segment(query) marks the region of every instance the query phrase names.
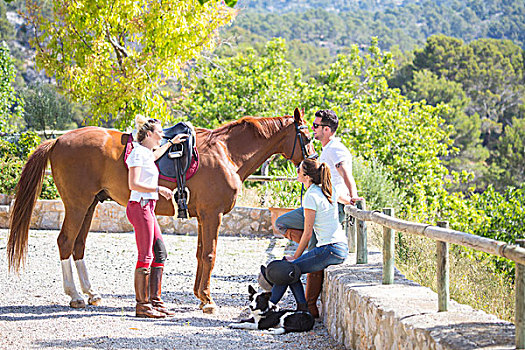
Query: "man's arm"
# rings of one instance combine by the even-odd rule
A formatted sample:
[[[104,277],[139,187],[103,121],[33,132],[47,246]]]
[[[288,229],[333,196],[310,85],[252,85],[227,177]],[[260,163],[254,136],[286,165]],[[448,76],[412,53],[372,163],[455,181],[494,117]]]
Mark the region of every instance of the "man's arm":
[[[358,196],[356,183],[351,170],[351,164],[349,160],[345,160],[340,162],[335,165],[336,169],[343,179],[345,184],[349,190],[350,198],[350,202],[354,202],[355,200],[360,199]]]

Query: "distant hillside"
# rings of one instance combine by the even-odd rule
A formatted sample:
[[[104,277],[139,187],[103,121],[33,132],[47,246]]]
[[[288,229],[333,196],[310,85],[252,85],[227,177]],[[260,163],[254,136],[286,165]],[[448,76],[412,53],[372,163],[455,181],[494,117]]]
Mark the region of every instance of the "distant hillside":
[[[524,48],[525,43],[525,4],[524,0],[473,0],[463,1],[451,0],[401,1],[315,0],[292,1],[274,0],[267,1],[257,0],[241,0],[237,7],[242,10],[233,24],[265,38],[282,37],[288,40],[296,40],[329,48],[332,53],[352,44],[368,45],[372,36],[378,36],[382,49],[389,49],[396,45],[404,52],[423,45],[428,37],[435,34],[442,34],[464,40],[468,42],[480,38],[507,39]]]

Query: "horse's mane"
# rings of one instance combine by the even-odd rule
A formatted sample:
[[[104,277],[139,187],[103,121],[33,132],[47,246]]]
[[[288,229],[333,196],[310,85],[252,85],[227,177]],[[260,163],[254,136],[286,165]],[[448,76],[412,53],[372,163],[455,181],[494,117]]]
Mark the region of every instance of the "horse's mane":
[[[288,125],[287,121],[293,120],[293,117],[287,115],[280,117],[260,117],[246,116],[234,121],[228,123],[216,129],[210,131],[208,135],[207,142],[208,144],[212,144],[223,136],[229,134],[232,129],[241,128],[246,131],[250,127],[254,130],[256,134],[265,138],[269,138],[284,127]]]

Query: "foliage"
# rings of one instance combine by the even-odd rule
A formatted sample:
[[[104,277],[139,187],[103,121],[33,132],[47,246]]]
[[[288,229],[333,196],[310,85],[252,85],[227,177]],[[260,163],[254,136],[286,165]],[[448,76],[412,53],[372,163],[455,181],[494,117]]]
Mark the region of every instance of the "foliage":
[[[366,161],[359,157],[354,157],[352,164],[352,172],[359,190],[359,196],[366,198],[367,210],[380,210],[387,207],[399,208],[404,199],[403,191],[396,187],[395,183],[392,181],[390,173],[382,163],[373,157],[370,161]]]
[[[397,187],[406,191],[405,201],[415,214],[424,217],[438,210],[436,196],[444,195],[443,178],[448,173],[438,157],[446,155],[450,142],[446,129],[441,128],[442,121],[439,117],[441,108],[412,102],[389,88],[386,79],[393,71],[394,63],[391,55],[380,50],[376,40],[372,42],[366,55],[362,55],[355,44],[347,55],[340,55],[335,62],[315,78],[303,82],[300,69],[293,70],[286,59],[285,42],[280,39],[274,39],[267,44],[266,51],[259,56],[253,51],[234,56],[201,63],[190,79],[192,92],[183,97],[179,111],[184,118],[189,119],[199,126],[214,127],[226,121],[234,120],[246,114],[264,116],[289,114],[294,107],[305,107],[306,117],[313,115],[317,109],[334,108],[340,119],[340,130],[345,130],[342,139],[343,143],[366,160],[376,159],[382,163]]]
[[[14,68],[13,61],[9,54],[9,49],[3,41],[0,45],[0,132],[16,131],[17,126],[17,122],[20,118],[21,114],[23,110],[22,105],[22,101],[16,97],[12,84],[16,76],[16,72]]]
[[[224,3],[230,7],[234,7],[236,5],[237,1],[238,0],[224,0]],[[199,0],[199,3],[202,5],[210,1],[211,0]]]
[[[285,59],[295,68],[299,68],[305,77],[315,76],[320,69],[324,69],[333,60],[328,48],[314,45],[296,39],[286,41]],[[264,37],[253,33],[245,29],[238,26],[233,26],[230,28],[225,28],[221,34],[221,39],[224,43],[214,53],[221,58],[231,57],[240,54],[245,54],[252,49],[260,56],[265,52],[268,40]]]
[[[258,189],[264,199],[264,205],[270,207],[293,208],[301,207],[302,194],[303,196],[302,185],[297,181],[290,181],[281,180],[277,181],[273,181],[267,182]],[[293,178],[297,177],[297,172],[295,166],[290,162],[286,162],[283,167],[274,171],[272,175],[275,176]]]
[[[483,215],[484,221],[482,225],[473,228],[472,232],[477,235],[513,244],[517,238],[523,237],[523,224],[525,221],[525,187],[517,188],[508,188],[503,194],[497,193],[491,185],[486,191],[481,194],[474,197],[472,201],[476,209],[480,211]],[[514,262],[507,259],[493,256],[493,261],[498,271],[502,271],[510,280],[514,279],[515,274],[514,270],[515,266]]]
[[[445,195],[443,187],[445,177],[448,173],[439,158],[447,155],[450,142],[448,129],[441,128],[440,106],[434,107],[423,103],[410,101],[395,90],[389,89],[386,80],[393,70],[393,60],[390,54],[381,52],[373,40],[367,55],[360,55],[357,46],[353,46],[349,55],[339,56],[336,62],[326,71],[320,73],[319,86],[312,89],[310,97],[311,110],[330,108],[335,110],[340,120],[340,130],[345,130],[342,139],[343,143],[366,160],[378,159],[391,174],[391,179],[397,187],[405,192],[405,202],[409,216],[425,219],[433,217],[438,209],[437,197]]]
[[[502,190],[507,186],[511,186],[525,183],[525,119],[520,119],[514,118],[511,123],[504,129],[504,133],[497,146],[494,159],[495,171],[497,173],[493,182],[496,189]]]
[[[23,116],[28,129],[35,130],[40,130],[44,131],[44,137],[49,139],[48,130],[63,130],[78,126],[77,122],[74,119],[73,105],[63,96],[58,93],[53,85],[42,83],[35,83],[22,91],[22,96],[26,104],[25,110]]]
[[[479,2],[481,1],[455,1],[451,0],[439,1],[345,1],[311,0],[294,2],[286,1],[251,1],[241,1],[240,5],[247,8],[239,17],[236,22],[238,26],[267,39],[274,37],[282,37],[288,40],[300,40],[316,46],[329,47],[333,53],[337,53],[354,43],[366,46],[371,37],[376,36],[381,38],[381,49],[390,49],[397,44],[403,52],[423,43],[430,35],[443,34],[469,41],[481,38],[508,39],[524,48],[525,42],[525,34],[523,30],[525,19],[525,6],[521,0]]]
[[[412,59],[407,61],[389,82],[391,87],[399,87],[406,96],[417,101],[425,101],[433,105],[447,103],[447,108],[442,110],[441,115],[453,128],[454,147],[450,156],[446,159],[449,169],[460,172],[464,171],[473,173],[473,177],[459,189],[467,190],[466,186],[476,185],[478,191],[483,190],[491,181],[511,185],[519,185],[520,182],[501,181],[500,176],[504,176],[503,169],[497,167],[504,164],[508,166],[513,162],[500,158],[507,155],[499,144],[505,139],[504,132],[513,130],[512,123],[513,118],[524,118],[523,112],[525,89],[523,50],[509,41],[481,39],[467,44],[458,39],[442,36],[433,36],[428,39],[424,48],[415,51]]]
[[[12,195],[19,180],[24,165],[31,152],[40,144],[41,140],[39,136],[34,131],[29,131],[20,134],[18,137],[9,141],[5,139],[0,140],[0,167],[2,170],[0,173],[0,193]],[[55,199],[59,197],[58,191],[53,181],[51,176],[45,176],[40,197],[43,199]]]
[[[440,77],[460,83],[467,96],[471,101],[464,111],[469,115],[478,114],[481,118],[485,118],[496,122],[505,123],[509,112],[516,111],[523,102],[523,95],[525,95],[523,50],[511,42],[502,40],[481,39],[465,44],[460,40],[440,35],[430,37],[423,50],[415,50],[414,70],[428,69]]]
[[[275,39],[268,42],[264,51],[261,55],[257,55],[254,50],[249,50],[244,54],[239,54],[231,58],[216,59],[211,62],[202,60],[190,74],[188,86],[182,90],[183,98],[180,106],[174,107],[181,109],[187,119],[191,120],[195,125],[210,128],[214,128],[225,122],[237,119],[246,115],[271,116],[291,114],[295,106],[300,105],[301,95],[304,87],[299,70],[292,71],[290,63],[285,60],[286,49],[283,39]]]
[[[37,50],[36,60],[39,67],[45,68],[48,74],[55,77],[60,86],[75,101],[90,103],[95,124],[99,119],[116,118],[118,126],[129,125],[136,113],[149,113],[165,120],[167,114],[166,105],[160,90],[165,84],[167,79],[180,77],[182,68],[191,60],[199,56],[202,50],[213,48],[215,30],[231,20],[235,12],[222,4],[219,0],[210,1],[203,5],[195,0],[176,1],[172,0],[159,2],[120,0],[110,2],[97,0],[83,1],[73,6],[66,0],[54,0],[52,17],[44,16],[38,3],[29,1],[27,7],[27,18],[36,29],[36,36],[33,43]]]
[[[3,2],[0,2],[0,42],[10,40],[13,38],[14,32],[12,25],[9,22],[6,17],[6,8]]]

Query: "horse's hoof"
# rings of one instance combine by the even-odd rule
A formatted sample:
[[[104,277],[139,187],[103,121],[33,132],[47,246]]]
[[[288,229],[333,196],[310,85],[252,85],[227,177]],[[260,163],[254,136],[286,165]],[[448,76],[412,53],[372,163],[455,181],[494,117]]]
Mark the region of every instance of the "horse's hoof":
[[[80,300],[71,300],[70,303],[70,307],[75,308],[85,308],[86,306],[86,304],[84,300],[82,299],[78,299]]]
[[[208,304],[204,304],[202,308],[203,313],[210,314],[215,314],[217,311],[217,307],[215,303],[206,303]]]
[[[202,310],[206,304],[206,303],[201,301],[200,306],[199,304],[199,309],[201,309]]]
[[[96,306],[100,306],[102,304],[102,300],[101,296],[97,294],[93,296],[88,299],[88,304],[91,305]]]

